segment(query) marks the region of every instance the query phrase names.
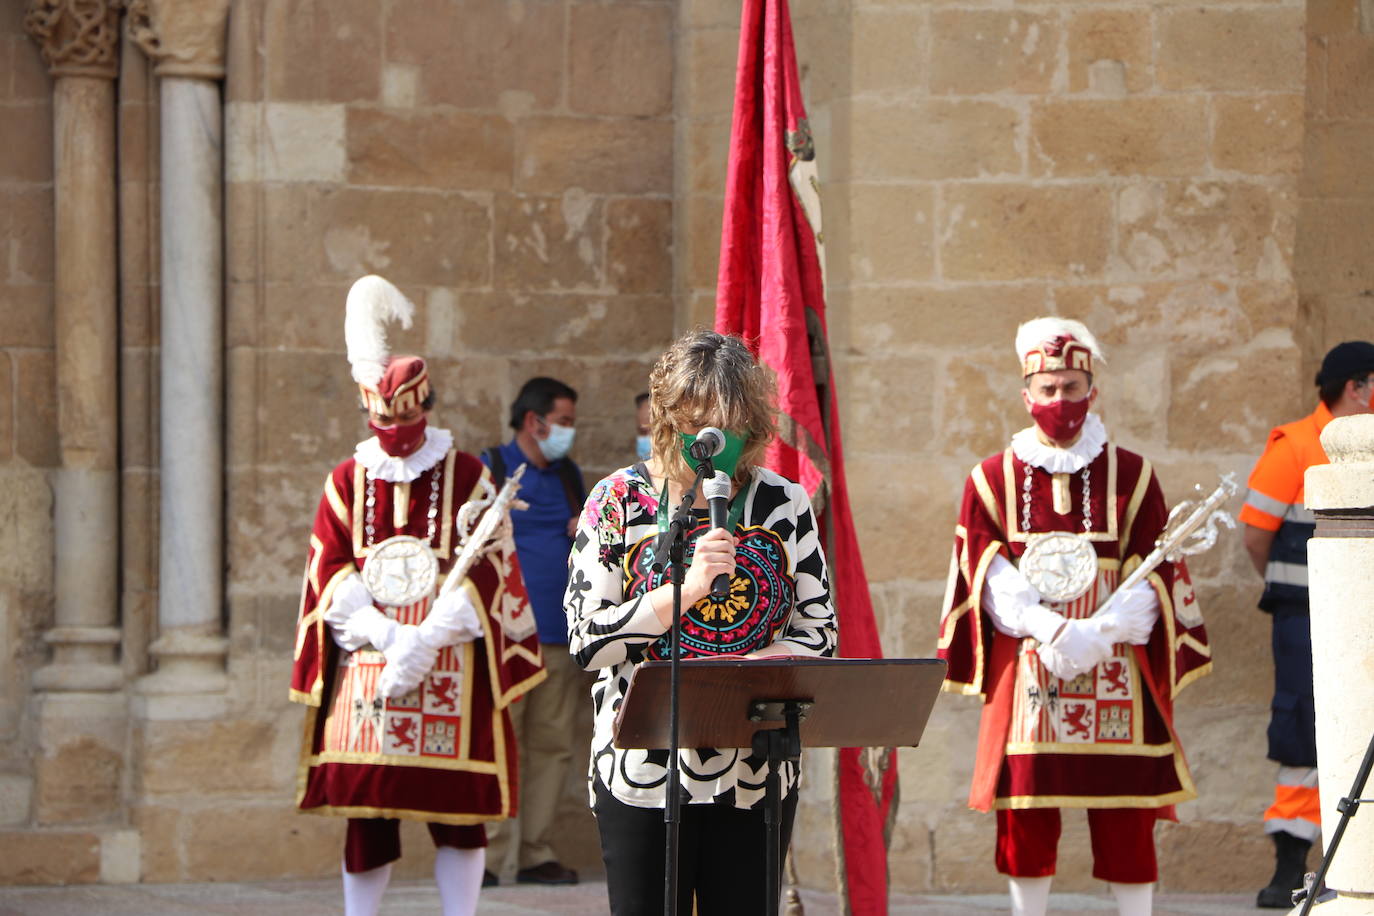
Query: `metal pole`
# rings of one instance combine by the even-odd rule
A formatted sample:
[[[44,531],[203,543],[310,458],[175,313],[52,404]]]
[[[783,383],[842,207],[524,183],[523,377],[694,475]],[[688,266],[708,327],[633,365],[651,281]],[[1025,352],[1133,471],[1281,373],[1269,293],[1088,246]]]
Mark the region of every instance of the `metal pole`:
[[[680,680],[680,620],[682,605],[681,588],[685,573],[685,547],[687,537],[693,526],[692,508],[698,488],[705,477],[714,475],[713,463],[707,458],[698,467],[693,485],[684,495],[670,525],[669,555],[670,559],[669,573],[673,588],[673,616],[670,631],[670,742],[664,813],[666,829],[665,856],[665,913],[674,916],[677,912],[680,821],[679,704]]]

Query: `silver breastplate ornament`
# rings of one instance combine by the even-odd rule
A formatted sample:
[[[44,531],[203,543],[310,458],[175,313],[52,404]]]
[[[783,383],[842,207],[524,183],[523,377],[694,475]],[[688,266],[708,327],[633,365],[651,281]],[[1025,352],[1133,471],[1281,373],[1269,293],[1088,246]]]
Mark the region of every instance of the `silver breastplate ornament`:
[[[1097,579],[1098,557],[1092,542],[1088,537],[1068,531],[1031,534],[1031,495],[1033,468],[1027,463],[1022,488],[1021,527],[1027,534],[1027,545],[1017,567],[1044,599],[1058,603],[1067,603],[1085,594]],[[1091,532],[1091,482],[1090,467],[1084,467],[1080,473],[1082,478],[1083,532]]]
[[[362,570],[362,580],[375,601],[383,605],[399,607],[413,604],[432,593],[438,577],[438,560],[429,543],[417,537],[408,535],[395,535],[374,546]]]
[[[396,607],[411,605],[432,594],[438,578],[438,559],[432,546],[438,523],[440,488],[440,465],[426,472],[430,478],[430,488],[426,538],[401,534],[390,537],[374,545],[376,496],[375,491],[376,481],[369,472],[367,479],[365,510],[365,525],[366,543],[370,551],[361,571],[363,582],[375,601],[380,605]]]

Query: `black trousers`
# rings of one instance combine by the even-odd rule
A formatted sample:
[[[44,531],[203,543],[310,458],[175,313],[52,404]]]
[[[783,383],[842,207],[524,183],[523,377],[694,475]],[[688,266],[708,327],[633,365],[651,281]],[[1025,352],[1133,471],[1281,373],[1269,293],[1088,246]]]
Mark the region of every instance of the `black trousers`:
[[[678,888],[678,914],[690,916],[694,894],[699,916],[761,916],[766,902],[766,857],[764,807],[742,809],[720,804],[685,804],[680,807]],[[596,817],[607,876],[611,914],[615,916],[660,916],[664,912],[666,827],[662,808],[640,808],[620,802],[597,780],[593,810]],[[781,855],[787,851],[796,810],[797,794],[782,798]]]

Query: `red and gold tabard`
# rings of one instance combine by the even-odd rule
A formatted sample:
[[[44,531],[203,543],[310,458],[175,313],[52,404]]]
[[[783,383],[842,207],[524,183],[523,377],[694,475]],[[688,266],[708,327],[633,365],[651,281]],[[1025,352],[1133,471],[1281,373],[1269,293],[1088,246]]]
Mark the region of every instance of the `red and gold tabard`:
[[[1166,522],[1168,510],[1151,466],[1143,457],[1108,444],[1082,471],[1054,474],[1022,462],[1011,447],[975,466],[965,486],[940,631],[939,655],[948,661],[945,689],[985,698],[970,806],[976,808],[1166,808],[1197,794],[1172,723],[1172,702],[1183,687],[1210,669],[1210,649],[1185,564],[1162,564],[1149,575],[1162,608],[1147,645],[1118,644],[1107,661],[1067,682],[1054,676],[1042,665],[1034,638],[1014,638],[997,630],[982,603],[984,580],[991,562],[999,553],[1017,565],[1035,534],[1062,531],[1088,538],[1097,556],[1097,578],[1080,598],[1046,606],[1070,619],[1088,617],[1152,549]]]
[[[458,541],[458,513],[463,503],[483,497],[482,480],[490,474],[476,457],[450,449],[442,459],[408,483],[374,479],[355,458],[339,464],[327,479],[312,530],[296,642],[290,699],[309,705],[296,799],[302,810],[353,817],[392,817],[460,825],[505,818],[516,813],[516,764],[514,739],[505,707],[545,678],[536,630],[514,551],[494,550],[474,566],[464,584],[485,630],[484,638],[440,650],[436,664],[417,690],[399,699],[385,699],[376,689],[385,658],[372,648],[346,653],[334,643],[324,617],[339,581],[365,568],[375,545],[398,533],[429,541],[439,559],[439,583],[449,570]],[[378,609],[404,624],[424,620],[438,589],[410,605]]]

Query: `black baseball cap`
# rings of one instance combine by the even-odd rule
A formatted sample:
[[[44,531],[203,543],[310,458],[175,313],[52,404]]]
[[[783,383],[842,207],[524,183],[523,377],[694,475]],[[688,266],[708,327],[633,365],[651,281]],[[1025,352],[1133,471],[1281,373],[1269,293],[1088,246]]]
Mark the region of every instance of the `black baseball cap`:
[[[1342,382],[1364,373],[1374,372],[1374,344],[1366,341],[1346,341],[1335,346],[1325,355],[1320,369],[1315,379],[1315,384],[1320,387],[1333,382]]]

